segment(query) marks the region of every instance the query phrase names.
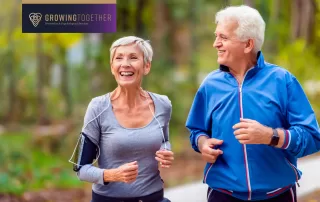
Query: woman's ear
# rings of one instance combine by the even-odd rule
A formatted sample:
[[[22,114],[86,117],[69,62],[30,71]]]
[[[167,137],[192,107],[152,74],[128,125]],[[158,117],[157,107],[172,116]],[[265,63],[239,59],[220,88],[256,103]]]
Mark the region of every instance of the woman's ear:
[[[112,66],[112,62],[110,62],[110,67],[112,75],[114,75],[114,72]]]
[[[151,68],[151,62],[147,62],[145,65],[144,70],[144,75],[146,75],[150,72]]]

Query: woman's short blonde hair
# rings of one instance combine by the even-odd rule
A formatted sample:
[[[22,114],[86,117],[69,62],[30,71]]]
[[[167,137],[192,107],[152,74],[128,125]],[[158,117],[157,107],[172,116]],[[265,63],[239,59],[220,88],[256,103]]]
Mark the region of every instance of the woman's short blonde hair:
[[[143,53],[144,57],[144,61],[145,63],[153,61],[152,60],[153,54],[153,50],[148,40],[145,40],[141,38],[134,36],[127,36],[118,39],[112,43],[110,50],[110,62],[112,62],[116,48],[120,46],[128,45],[133,43],[137,44],[140,49]]]

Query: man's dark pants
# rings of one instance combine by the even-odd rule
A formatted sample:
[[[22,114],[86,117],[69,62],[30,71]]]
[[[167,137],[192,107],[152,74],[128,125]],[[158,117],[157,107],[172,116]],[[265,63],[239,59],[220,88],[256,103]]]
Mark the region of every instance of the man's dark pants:
[[[209,197],[208,200],[208,202],[243,202],[245,201],[232,197],[231,195],[214,190],[213,190],[210,188],[208,188],[207,197]],[[294,186],[285,192],[275,197],[268,199],[264,200],[260,200],[260,201],[267,202],[297,202],[296,197],[296,187]],[[210,196],[209,194],[210,192]]]

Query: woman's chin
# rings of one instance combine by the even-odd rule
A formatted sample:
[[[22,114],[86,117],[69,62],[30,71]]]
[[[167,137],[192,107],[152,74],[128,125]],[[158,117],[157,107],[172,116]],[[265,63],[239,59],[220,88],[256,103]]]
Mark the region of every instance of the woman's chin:
[[[124,80],[126,81],[120,80],[122,81],[118,81],[118,85],[124,87],[131,87],[139,85],[136,83],[138,82],[136,82],[133,80]]]

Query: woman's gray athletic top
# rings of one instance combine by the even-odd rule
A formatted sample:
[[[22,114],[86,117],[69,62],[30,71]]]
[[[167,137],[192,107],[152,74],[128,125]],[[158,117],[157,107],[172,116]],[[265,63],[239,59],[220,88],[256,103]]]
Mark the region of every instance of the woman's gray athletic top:
[[[155,159],[155,152],[164,147],[171,151],[169,140],[169,122],[171,118],[172,107],[171,102],[167,96],[149,92],[149,94],[153,100],[155,108],[155,118],[146,126],[139,128],[124,128],[118,122],[113,112],[110,100],[110,93],[92,99],[88,106],[84,119],[83,133],[87,134],[91,141],[100,146],[100,155],[98,162],[99,167],[90,164],[83,166],[77,174],[80,180],[93,183],[92,188],[96,194],[112,197],[135,197],[148,195],[163,189],[163,184],[158,167],[158,163]],[[111,182],[105,185],[103,179],[103,170],[117,168],[122,165],[134,161],[138,161],[138,175],[136,180],[130,184],[119,182]],[[165,143],[161,130],[162,130],[165,137]],[[161,124],[161,129],[159,123]]]

